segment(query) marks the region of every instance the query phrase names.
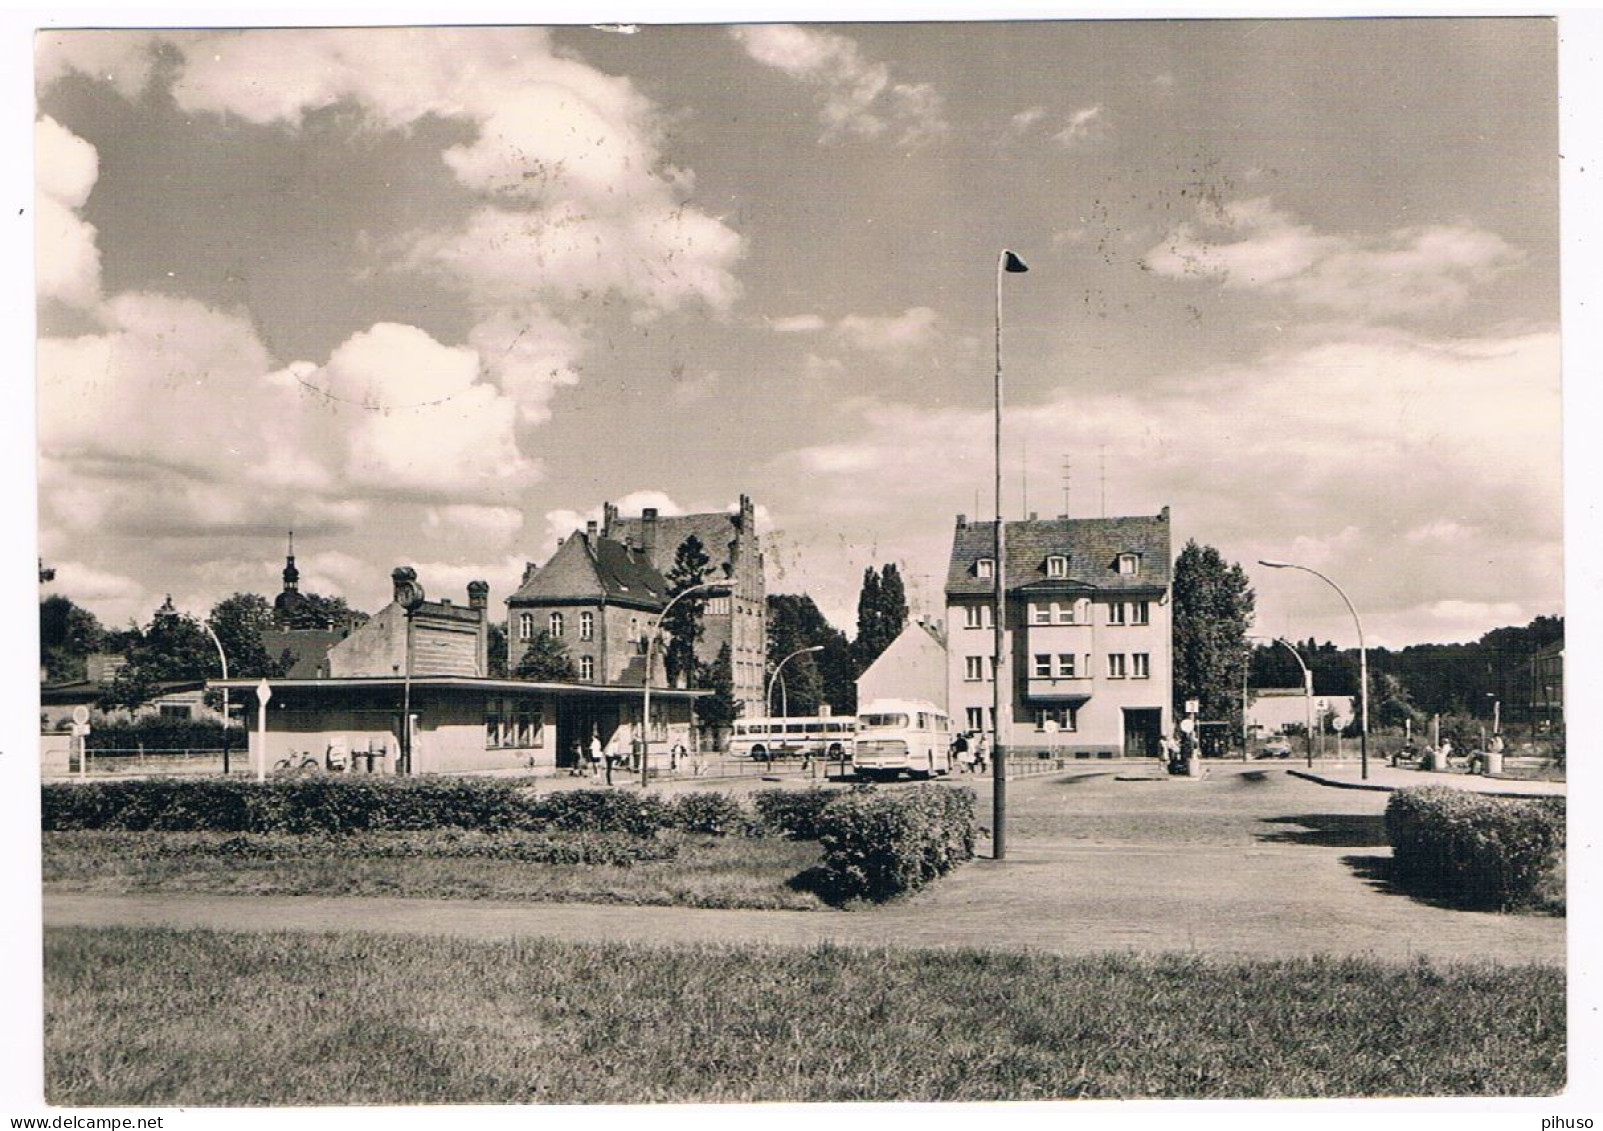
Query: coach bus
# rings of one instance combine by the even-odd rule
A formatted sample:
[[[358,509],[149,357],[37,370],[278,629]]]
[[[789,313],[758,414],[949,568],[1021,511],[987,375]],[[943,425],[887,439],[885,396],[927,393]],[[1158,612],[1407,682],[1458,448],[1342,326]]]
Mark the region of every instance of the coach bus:
[[[734,722],[730,754],[766,761],[784,758],[807,757],[837,761],[849,760],[853,751],[856,720],[848,716],[741,718]]]
[[[951,769],[951,724],[946,713],[927,700],[874,700],[860,710],[853,758],[854,772],[860,778],[908,776],[925,778],[949,774]]]

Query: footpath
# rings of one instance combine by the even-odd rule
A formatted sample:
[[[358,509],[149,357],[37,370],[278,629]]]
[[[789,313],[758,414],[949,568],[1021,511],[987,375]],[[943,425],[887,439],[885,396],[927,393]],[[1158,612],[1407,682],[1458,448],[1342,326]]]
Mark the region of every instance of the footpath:
[[[1438,786],[1491,795],[1524,797],[1543,796],[1567,796],[1566,782],[1511,779],[1463,773],[1425,771],[1372,763],[1367,780],[1361,777],[1358,763],[1343,763],[1332,766],[1317,766],[1312,770],[1288,766],[1288,772],[1293,776],[1324,785],[1342,788],[1391,792],[1399,789]]]

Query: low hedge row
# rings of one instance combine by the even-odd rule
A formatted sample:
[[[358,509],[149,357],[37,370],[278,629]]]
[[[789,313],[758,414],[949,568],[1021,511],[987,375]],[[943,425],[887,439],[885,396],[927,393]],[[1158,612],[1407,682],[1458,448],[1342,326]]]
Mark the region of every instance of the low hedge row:
[[[819,892],[834,903],[858,898],[879,902],[915,890],[972,857],[976,840],[975,793],[965,788],[927,786],[894,794],[859,791],[836,795],[818,814],[819,839],[825,850]]]
[[[1445,898],[1470,906],[1508,909],[1533,901],[1542,882],[1560,862],[1565,846],[1565,799],[1493,797],[1444,787],[1426,787],[1395,791],[1389,799],[1385,815],[1386,833],[1393,850],[1393,874],[1400,886],[1417,893]]]
[[[767,827],[788,837],[799,840],[816,840],[820,836],[822,815],[826,806],[840,795],[839,791],[815,786],[798,790],[770,789],[754,792],[752,799],[756,812]]]

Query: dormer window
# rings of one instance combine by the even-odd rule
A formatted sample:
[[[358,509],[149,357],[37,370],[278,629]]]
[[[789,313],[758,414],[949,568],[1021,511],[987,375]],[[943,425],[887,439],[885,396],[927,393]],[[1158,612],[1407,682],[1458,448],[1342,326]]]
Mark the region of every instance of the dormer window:
[[[1126,552],[1119,555],[1118,562],[1118,572],[1123,575],[1129,576],[1138,574],[1139,566],[1139,554]]]
[[[989,579],[994,577],[994,570],[995,564],[994,559],[986,558],[981,558],[976,563],[976,577],[983,579]]]
[[[1068,558],[1064,555],[1051,555],[1046,558],[1046,575],[1050,578],[1063,578],[1068,576]]]

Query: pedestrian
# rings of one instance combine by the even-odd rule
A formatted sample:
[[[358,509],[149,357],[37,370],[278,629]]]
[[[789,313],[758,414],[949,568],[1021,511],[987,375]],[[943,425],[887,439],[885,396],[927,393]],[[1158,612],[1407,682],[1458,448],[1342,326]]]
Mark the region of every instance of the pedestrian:
[[[959,732],[953,741],[951,751],[959,766],[960,772],[972,772],[972,763],[970,757],[970,749],[966,732]]]
[[[985,772],[987,765],[989,753],[987,736],[982,732],[977,737],[973,752],[974,758],[974,772],[979,773]]]
[[[601,775],[605,753],[605,748],[598,732],[593,732],[589,746],[589,762],[590,776],[597,777]]]

